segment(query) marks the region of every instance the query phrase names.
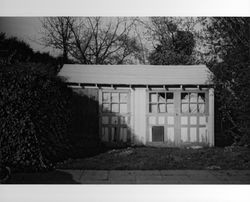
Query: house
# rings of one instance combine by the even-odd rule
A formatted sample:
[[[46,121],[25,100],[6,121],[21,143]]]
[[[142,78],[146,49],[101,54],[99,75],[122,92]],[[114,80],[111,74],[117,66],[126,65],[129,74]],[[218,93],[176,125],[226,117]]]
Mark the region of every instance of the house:
[[[203,145],[214,146],[214,89],[210,78],[212,74],[205,65],[170,65],[166,66],[142,65],[89,65],[65,64],[58,75],[63,78],[67,84],[75,90],[86,95],[99,102],[99,123],[96,123],[99,128],[99,134],[102,141],[107,142],[125,142],[133,144],[153,145],[160,146],[162,145],[169,146]]]

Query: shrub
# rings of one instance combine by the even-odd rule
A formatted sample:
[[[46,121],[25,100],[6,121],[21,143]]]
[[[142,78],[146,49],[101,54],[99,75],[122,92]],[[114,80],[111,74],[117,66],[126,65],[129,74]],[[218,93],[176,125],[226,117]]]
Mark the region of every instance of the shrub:
[[[2,163],[7,164],[16,168],[38,170],[49,167],[56,161],[64,159],[69,155],[70,145],[67,137],[67,133],[71,115],[70,109],[71,101],[71,90],[67,88],[65,84],[57,78],[53,76],[49,76],[41,71],[37,71],[39,65],[31,64],[6,66],[0,68],[0,151]]]

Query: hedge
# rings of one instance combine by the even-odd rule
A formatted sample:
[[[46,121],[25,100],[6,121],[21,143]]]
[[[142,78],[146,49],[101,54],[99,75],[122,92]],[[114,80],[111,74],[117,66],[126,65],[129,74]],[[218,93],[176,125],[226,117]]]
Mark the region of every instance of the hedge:
[[[54,76],[49,76],[41,70],[41,66],[34,64],[16,65],[0,67],[0,153],[1,163],[6,164],[17,169],[24,169],[39,170],[48,168],[55,162],[67,158],[71,149],[68,139],[67,134],[71,117],[71,112],[70,108],[72,99],[71,100],[72,92],[68,89],[64,83]]]

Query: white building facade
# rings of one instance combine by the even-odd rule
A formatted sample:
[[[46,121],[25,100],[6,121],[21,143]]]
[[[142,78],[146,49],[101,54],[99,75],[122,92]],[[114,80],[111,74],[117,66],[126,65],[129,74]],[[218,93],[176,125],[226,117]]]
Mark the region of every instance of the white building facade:
[[[124,142],[139,145],[172,146],[203,145],[214,146],[214,91],[211,79],[211,73],[205,65],[191,65],[163,66],[141,65],[69,65],[65,64],[59,73],[59,77],[64,77],[65,82],[76,91],[80,92],[99,102],[99,123],[96,123],[99,128],[99,133],[100,137],[103,142]]]

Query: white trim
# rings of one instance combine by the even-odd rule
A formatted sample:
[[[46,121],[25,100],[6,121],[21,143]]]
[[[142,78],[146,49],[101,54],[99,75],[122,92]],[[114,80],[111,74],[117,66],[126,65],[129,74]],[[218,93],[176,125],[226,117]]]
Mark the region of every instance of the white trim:
[[[214,146],[214,90],[215,89],[211,88],[209,90],[209,115],[208,122],[209,144],[210,146]]]

